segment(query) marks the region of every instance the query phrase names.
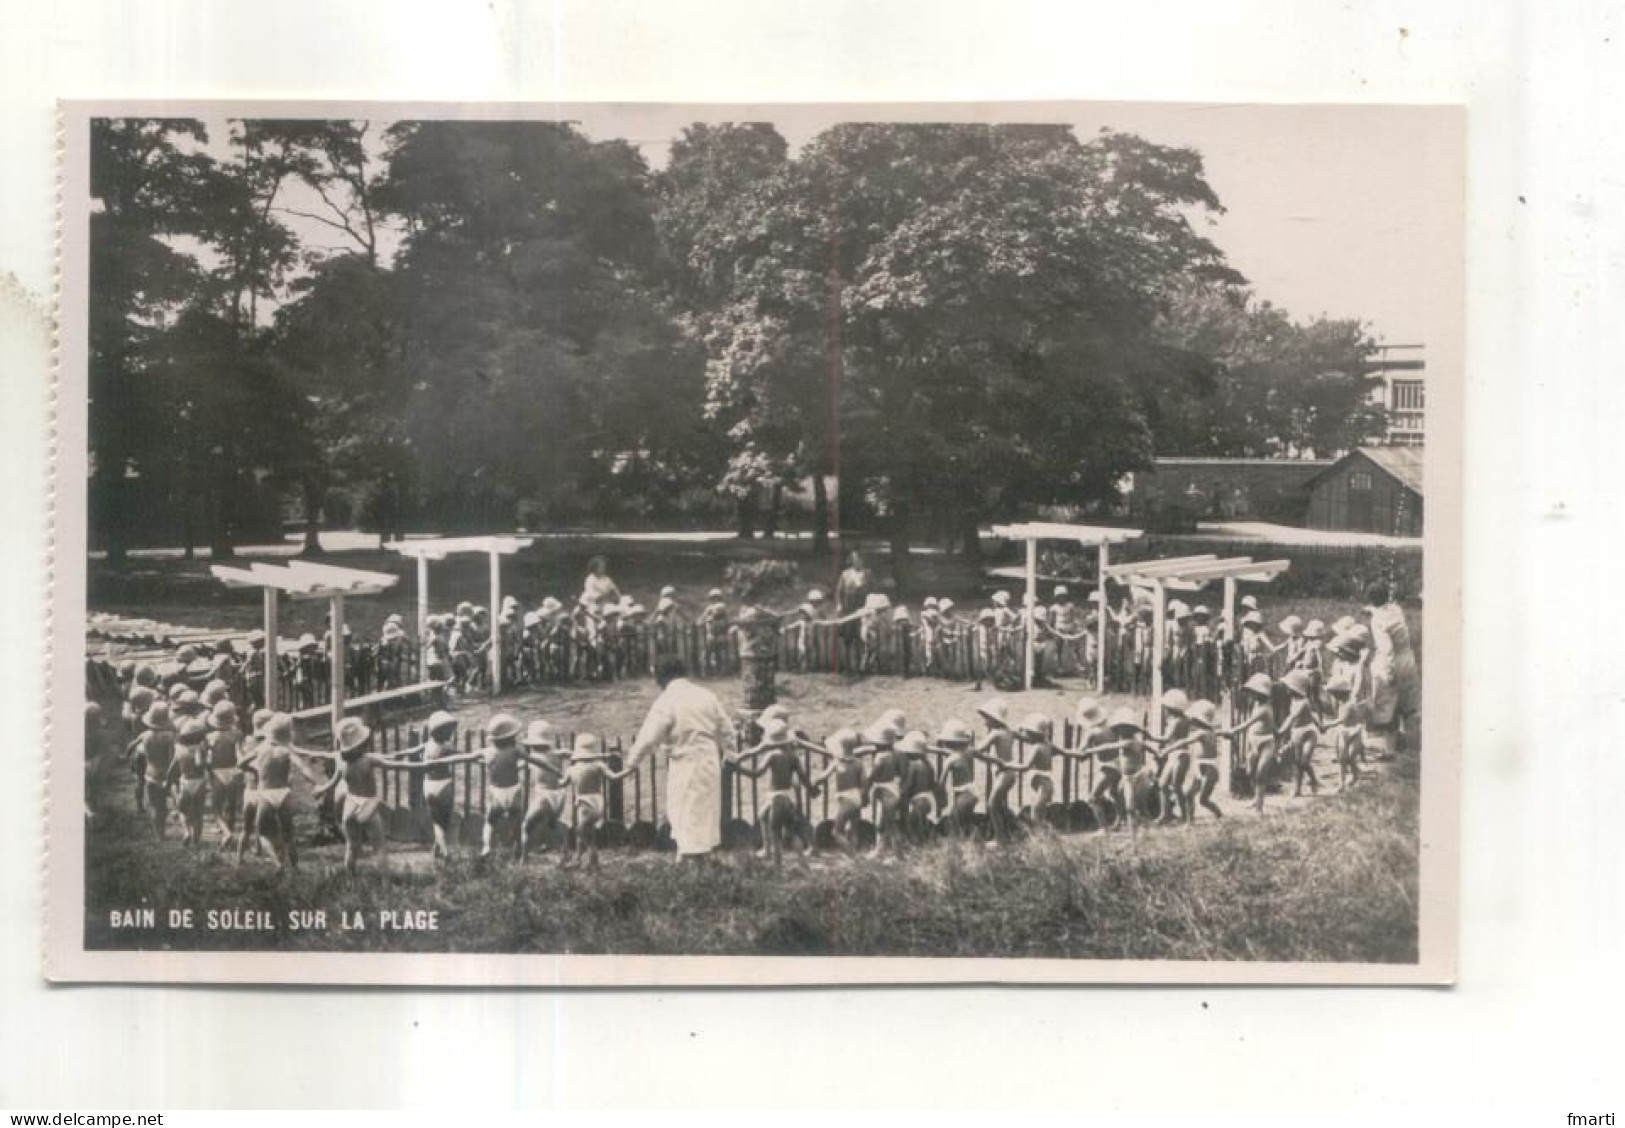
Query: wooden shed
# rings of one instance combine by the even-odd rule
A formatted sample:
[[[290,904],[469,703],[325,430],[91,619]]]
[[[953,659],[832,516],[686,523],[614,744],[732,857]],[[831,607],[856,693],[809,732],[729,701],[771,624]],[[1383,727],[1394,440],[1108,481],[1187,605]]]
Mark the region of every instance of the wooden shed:
[[[1375,533],[1389,536],[1420,537],[1423,533],[1423,447],[1395,447],[1358,448],[1334,462],[1309,481],[1309,528]]]

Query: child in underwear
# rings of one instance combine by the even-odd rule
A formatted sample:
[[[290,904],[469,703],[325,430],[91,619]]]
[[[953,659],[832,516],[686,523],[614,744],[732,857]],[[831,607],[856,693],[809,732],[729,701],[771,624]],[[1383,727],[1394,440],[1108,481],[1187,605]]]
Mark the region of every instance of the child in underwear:
[[[237,862],[241,862],[250,838],[268,841],[278,868],[297,868],[297,858],[292,811],[289,806],[292,769],[295,763],[292,746],[293,720],[287,713],[276,713],[264,718],[260,739],[250,744],[239,758],[238,766],[253,782],[247,796],[244,833],[238,839]]]
[[[521,829],[525,818],[525,795],[520,770],[524,757],[517,740],[522,728],[517,719],[507,713],[498,713],[490,718],[485,729],[489,743],[486,751],[486,815],[482,835],[481,859],[489,858],[499,835],[510,827],[515,839],[515,852],[517,857]]]
[[[759,858],[771,856],[775,865],[782,864],[783,841],[794,836],[801,837],[804,855],[812,852],[812,836],[804,831],[796,785],[811,789],[811,782],[796,751],[798,743],[786,718],[775,716],[765,724],[761,741],[755,747],[730,757],[741,773],[753,779],[768,773],[770,787],[761,799],[757,814],[760,821],[762,844],[756,853]],[[754,768],[743,766],[745,761],[756,761]]]
[[[1064,756],[1077,761],[1094,760],[1096,778],[1088,799],[1095,814],[1097,833],[1104,833],[1113,822],[1121,820],[1121,787],[1120,750],[1111,739],[1106,712],[1094,698],[1085,697],[1080,700],[1074,714],[1077,736],[1075,746],[1062,752]]]
[[[168,705],[160,700],[154,702],[142,716],[143,732],[132,743],[129,750],[132,766],[139,764],[141,796],[145,803],[138,802],[138,809],[144,806],[150,813],[157,836],[163,840],[168,819],[168,800],[167,777],[175,749],[174,731]]]
[[[138,683],[130,691],[124,707],[124,714],[128,739],[125,748],[125,758],[134,780],[134,798],[137,814],[144,814],[146,801],[144,753],[141,744],[141,738],[146,730],[144,719],[146,713],[156,702],[156,694],[153,688]],[[152,667],[140,667],[148,671]],[[167,704],[164,711],[167,717]]]
[[[208,736],[208,726],[204,721],[195,718],[184,721],[175,736],[175,753],[165,774],[165,785],[174,792],[176,809],[181,816],[184,829],[183,846],[190,848],[201,844],[208,773],[204,744]]]
[[[530,723],[520,743],[523,747],[522,759],[533,768],[531,801],[521,826],[518,856],[524,862],[533,841],[540,841],[540,851],[546,852],[548,836],[563,823],[570,801],[569,783],[570,751],[558,748],[554,728],[545,720],[539,719]],[[568,862],[569,854],[566,850],[560,857],[561,867]]]
[[[863,732],[863,742],[855,753],[873,757],[868,778],[870,794],[876,809],[876,842],[869,855],[873,858],[889,847],[895,852],[900,852],[900,844],[894,831],[899,817],[902,795],[901,784],[905,763],[893,748],[904,732],[878,719]]]
[[[833,778],[835,809],[833,832],[836,843],[849,853],[857,847],[856,827],[864,812],[867,781],[867,771],[862,761],[854,754],[861,740],[855,729],[847,727],[838,730],[825,739],[824,749],[829,759],[825,768],[810,779],[810,791],[817,791]]]
[[[727,645],[731,625],[728,609],[723,592],[716,587],[708,591],[705,605],[698,619],[704,643],[704,673],[714,676],[727,668],[728,649]]]
[[[1009,724],[1007,706],[1003,700],[995,698],[977,707],[976,711],[982,718],[988,730],[987,735],[974,749],[979,753],[990,753],[998,765],[992,790],[988,802],[988,817],[994,833],[994,841],[1000,844],[1008,842],[1014,830],[1015,816],[1009,806],[1009,796],[1020,774],[1015,747],[1016,737]]]
[[[360,853],[367,845],[382,849],[383,828],[380,810],[382,802],[377,783],[377,772],[390,765],[388,760],[367,750],[373,731],[357,718],[347,718],[340,722],[335,737],[338,751],[331,753],[294,748],[296,754],[333,761],[339,767],[315,793],[318,799],[325,793],[334,793],[342,781],[345,790],[339,816],[345,843],[344,868],[349,873],[355,873]]]
[[[243,743],[243,734],[238,722],[236,707],[230,700],[220,700],[213,707],[209,717],[205,756],[208,771],[210,800],[215,822],[222,834],[221,849],[234,845],[237,835],[237,823],[242,811],[245,782],[237,763]]]
[[[1158,782],[1163,810],[1159,823],[1166,825],[1178,818],[1188,822],[1190,811],[1182,810],[1192,756],[1187,739],[1191,731],[1186,714],[1190,704],[1187,694],[1181,689],[1170,689],[1163,694],[1161,705],[1164,721],[1163,748],[1159,757]]]
[[[1322,726],[1315,715],[1313,699],[1313,684],[1309,672],[1301,667],[1291,671],[1282,678],[1281,683],[1291,694],[1291,704],[1286,721],[1277,732],[1286,736],[1286,761],[1294,767],[1294,797],[1301,797],[1304,779],[1308,779],[1312,794],[1318,794],[1318,779],[1313,768],[1313,758],[1318,746]]]
[[[1248,771],[1254,790],[1254,810],[1261,814],[1276,759],[1276,729],[1273,706],[1273,683],[1267,674],[1258,673],[1251,676],[1242,688],[1242,696],[1249,706],[1248,714],[1242,722],[1221,734],[1228,737],[1245,734],[1247,739]]]
[[[904,833],[911,843],[918,845],[928,841],[942,808],[938,798],[937,775],[927,758],[931,750],[925,734],[917,729],[906,733],[896,744],[896,752],[905,758],[900,783],[901,809],[903,813]]]
[[[608,781],[623,779],[632,772],[632,766],[615,771],[609,768],[598,737],[589,733],[577,734],[570,756],[568,778],[574,793],[576,818],[574,863],[585,859],[589,869],[597,869],[599,865],[598,832],[606,819],[606,785]]]
[[[1360,763],[1363,758],[1363,727],[1365,703],[1346,698],[1341,704],[1335,724],[1327,734],[1338,766],[1340,791],[1358,782],[1360,778]]]
[[[1217,709],[1212,702],[1199,700],[1192,703],[1185,713],[1190,735],[1186,739],[1193,751],[1193,769],[1184,793],[1184,814],[1187,825],[1193,823],[1195,809],[1198,804],[1218,818],[1222,817],[1222,812],[1212,798],[1220,777],[1218,757],[1218,738],[1215,729]],[[1174,751],[1171,746],[1166,752]]]
[[[1034,712],[1025,717],[1018,728],[1018,734],[1027,746],[1028,757],[1020,769],[1029,774],[1028,782],[1031,790],[1028,806],[1034,826],[1041,827],[1045,825],[1046,812],[1053,799],[1055,788],[1053,772],[1056,756],[1056,750],[1053,741],[1053,719],[1046,714]]]
[[[973,749],[974,733],[970,726],[956,719],[949,719],[943,726],[937,738],[937,747],[948,754],[942,765],[939,787],[947,796],[946,817],[954,834],[962,840],[968,839],[975,829],[974,818],[979,801],[978,761],[996,770],[1000,762]]]
[[[427,738],[418,763],[422,766],[425,803],[430,817],[434,838],[430,857],[449,861],[453,855],[452,837],[450,830],[455,811],[455,772],[452,765],[463,758],[456,754],[455,739],[458,722],[451,714],[442,710],[431,714],[427,724]]]
[[[1156,777],[1147,770],[1149,757],[1147,743],[1148,735],[1131,708],[1118,709],[1111,717],[1109,726],[1114,742],[1118,744],[1122,792],[1122,809],[1127,819],[1131,837],[1137,836],[1142,814],[1156,784]]]

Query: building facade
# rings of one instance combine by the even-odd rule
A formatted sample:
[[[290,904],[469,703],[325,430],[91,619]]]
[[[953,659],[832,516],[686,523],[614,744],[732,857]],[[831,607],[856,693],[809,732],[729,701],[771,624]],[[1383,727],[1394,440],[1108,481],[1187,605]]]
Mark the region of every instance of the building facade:
[[[1423,345],[1417,344],[1380,345],[1369,369],[1370,374],[1380,378],[1382,383],[1372,390],[1372,400],[1386,410],[1388,419],[1386,443],[1393,446],[1423,446],[1425,442],[1425,396],[1426,364]]]

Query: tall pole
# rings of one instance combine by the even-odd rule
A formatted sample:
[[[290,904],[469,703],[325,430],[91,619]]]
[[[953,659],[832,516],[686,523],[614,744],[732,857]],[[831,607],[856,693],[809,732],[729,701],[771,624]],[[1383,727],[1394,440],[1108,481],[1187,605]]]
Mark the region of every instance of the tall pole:
[[[1109,543],[1103,540],[1098,545],[1097,593],[1099,598],[1097,612],[1097,693],[1105,694],[1105,678],[1108,605],[1106,588],[1107,570],[1109,562]]]
[[[266,641],[264,656],[264,707],[273,712],[277,710],[278,670],[278,612],[279,593],[277,588],[267,585],[262,590],[264,612],[263,616]]]
[[[330,721],[333,737],[336,743],[338,729],[344,713],[345,673],[344,596],[334,596],[330,598],[331,617],[330,665],[331,701],[331,717]]]
[[[1235,607],[1235,599],[1237,591],[1237,579],[1232,576],[1225,576],[1224,581],[1224,602],[1223,619],[1225,638],[1228,643],[1236,639]]]
[[[1161,701],[1163,690],[1163,677],[1162,670],[1165,647],[1165,622],[1164,589],[1162,580],[1156,579],[1153,584],[1154,611],[1153,630],[1152,697],[1150,728],[1152,736],[1160,737],[1162,733],[1162,714]]]
[[[429,562],[427,556],[419,555],[417,559],[417,633],[418,646],[422,646],[428,635],[429,595]]]
[[[1026,539],[1026,598],[1024,602],[1025,645],[1024,688],[1029,690],[1033,687],[1035,658],[1034,619],[1033,613],[1037,598],[1037,538],[1030,536]]]
[[[490,590],[490,660],[492,693],[502,692],[502,633],[500,617],[501,598],[500,553],[493,550],[489,554]]]

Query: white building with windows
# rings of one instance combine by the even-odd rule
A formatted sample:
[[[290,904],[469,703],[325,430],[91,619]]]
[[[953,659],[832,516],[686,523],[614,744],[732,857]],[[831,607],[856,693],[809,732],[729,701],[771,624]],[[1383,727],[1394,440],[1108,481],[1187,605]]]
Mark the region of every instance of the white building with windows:
[[[1381,345],[1372,360],[1369,373],[1381,379],[1381,385],[1373,388],[1372,400],[1387,409],[1388,415],[1387,444],[1393,446],[1423,446],[1425,442],[1425,381],[1426,375],[1424,346],[1420,344]]]

